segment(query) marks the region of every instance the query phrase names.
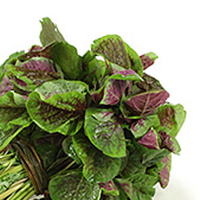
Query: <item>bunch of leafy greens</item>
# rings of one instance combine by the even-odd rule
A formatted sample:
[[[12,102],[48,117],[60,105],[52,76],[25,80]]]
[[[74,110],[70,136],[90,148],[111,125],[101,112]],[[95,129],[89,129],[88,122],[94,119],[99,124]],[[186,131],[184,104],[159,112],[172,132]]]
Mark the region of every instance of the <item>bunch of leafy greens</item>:
[[[108,35],[94,41],[90,50],[82,56],[78,55],[77,49],[66,41],[54,23],[48,18],[44,18],[41,23],[42,29],[40,36],[42,46],[33,45],[27,54],[23,51],[13,54],[6,60],[0,68],[0,151],[14,140],[20,137],[32,144],[40,157],[45,170],[51,178],[48,188],[51,199],[56,200],[64,199],[69,200],[150,200],[155,192],[153,185],[159,182],[164,189],[168,185],[171,166],[171,153],[179,154],[180,147],[176,137],[185,119],[186,113],[182,105],[174,105],[166,101],[170,95],[163,87],[160,82],[153,77],[143,72],[147,68],[152,65],[158,57],[152,52],[140,56],[117,35]]]

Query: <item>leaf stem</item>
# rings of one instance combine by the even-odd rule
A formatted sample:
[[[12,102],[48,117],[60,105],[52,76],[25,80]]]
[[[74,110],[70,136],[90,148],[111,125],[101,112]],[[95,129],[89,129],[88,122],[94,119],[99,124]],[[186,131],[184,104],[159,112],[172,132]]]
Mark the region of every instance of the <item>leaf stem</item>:
[[[54,177],[59,175],[68,170],[71,166],[75,164],[76,162],[74,160],[63,169],[57,173],[52,176],[51,178],[55,178]]]

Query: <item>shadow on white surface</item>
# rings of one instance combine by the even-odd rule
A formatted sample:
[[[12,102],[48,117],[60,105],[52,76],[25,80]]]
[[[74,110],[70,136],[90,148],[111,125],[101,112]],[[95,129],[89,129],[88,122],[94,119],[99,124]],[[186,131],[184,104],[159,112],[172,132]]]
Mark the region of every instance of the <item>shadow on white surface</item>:
[[[182,182],[179,180],[174,179],[174,180],[170,182],[169,186],[165,189],[162,189],[158,184],[156,187],[156,193],[153,199],[154,200],[197,200],[193,198],[191,193],[193,192],[188,189],[189,187],[183,182]]]

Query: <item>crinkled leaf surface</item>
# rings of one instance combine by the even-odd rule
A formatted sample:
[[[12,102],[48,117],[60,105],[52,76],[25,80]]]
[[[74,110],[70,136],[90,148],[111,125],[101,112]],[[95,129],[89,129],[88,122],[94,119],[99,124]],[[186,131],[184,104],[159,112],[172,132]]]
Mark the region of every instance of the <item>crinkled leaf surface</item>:
[[[132,123],[130,129],[135,138],[138,138],[144,136],[148,131],[151,127],[156,127],[160,125],[160,123],[159,119],[157,115],[151,115],[147,116],[137,120],[137,121]]]
[[[40,40],[43,46],[49,45],[50,43],[58,41],[58,42],[65,41],[64,37],[62,35],[55,24],[48,18],[43,18],[41,22],[42,28],[42,30],[40,34]]]
[[[113,157],[122,157],[126,156],[126,146],[123,128],[121,122],[114,116],[113,115],[113,111],[110,109],[108,109],[88,108],[86,111],[85,118],[85,122],[84,127],[86,134],[94,146],[95,146],[100,150],[106,155]],[[106,121],[104,120],[107,119]]]
[[[61,42],[53,46],[52,50],[53,60],[59,65],[63,72],[66,78],[70,80],[77,80],[82,74],[83,69],[82,68],[81,57],[79,56],[75,47],[71,45],[66,42]]]
[[[85,108],[85,100],[84,95],[76,91],[65,93],[52,95],[50,98],[46,99],[38,92],[34,92],[29,95],[29,99],[27,103],[27,109],[29,114],[34,122],[41,128],[51,133],[58,132],[64,135],[72,135],[78,132],[78,130],[82,127],[83,123],[82,115]]]
[[[109,61],[125,68],[128,69],[132,68],[135,71],[141,76],[143,72],[143,68],[141,60],[135,51],[128,46],[125,42],[123,42],[122,38],[117,35],[108,35],[94,41],[94,43],[91,48],[92,48],[92,52],[97,55],[103,56],[105,58]]]
[[[86,84],[82,82],[78,81],[57,80],[55,81],[50,81],[45,83],[39,87],[33,92],[29,96],[30,98],[27,103],[27,109],[31,117],[36,124],[43,129],[51,133],[56,132],[61,133],[65,135],[72,135],[76,133],[80,129],[83,124],[83,120],[82,116],[85,109],[85,95],[88,89]]]
[[[19,88],[23,90],[30,91],[32,91],[43,83],[49,81],[55,80],[60,78],[61,77],[60,73],[55,71],[53,63],[49,60],[45,58],[40,57],[30,58],[29,60],[22,63],[16,63],[16,65],[10,65],[7,68],[8,71],[7,74],[13,83]]]
[[[81,132],[74,136],[73,137],[73,141],[75,149],[78,155],[84,164],[83,173],[86,179],[90,180],[89,181],[93,180],[96,182],[106,182],[106,183],[113,179],[118,173],[120,169],[121,165],[121,159],[119,158],[115,158],[109,157],[105,155],[100,151],[93,146],[87,138],[82,132]]]
[[[81,173],[73,172],[75,173],[70,173],[62,176],[58,176],[54,178],[50,181],[49,186],[50,195],[53,200],[98,200],[100,196],[100,191],[101,193],[100,187],[95,183],[87,181],[82,175]]]
[[[169,94],[164,90],[159,90],[155,91],[149,91],[135,95],[135,96],[128,98],[123,101],[122,100],[121,109],[125,117],[126,116],[128,118],[140,118],[143,116],[149,115],[153,113],[156,109],[166,101],[169,96]]]

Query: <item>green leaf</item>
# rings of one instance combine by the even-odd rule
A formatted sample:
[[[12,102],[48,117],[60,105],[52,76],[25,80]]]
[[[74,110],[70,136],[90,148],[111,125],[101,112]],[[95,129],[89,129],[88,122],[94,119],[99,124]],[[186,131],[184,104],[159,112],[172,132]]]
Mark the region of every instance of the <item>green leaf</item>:
[[[147,149],[145,153],[143,154],[143,158],[142,163],[143,165],[149,167],[157,163],[162,160],[168,155],[171,153],[166,149],[157,150],[153,149]]]
[[[35,123],[41,128],[51,133],[58,132],[64,135],[73,135],[79,131],[83,124],[83,120],[82,115],[85,108],[85,100],[84,95],[76,91],[69,92],[60,94],[56,94],[47,99],[41,94],[37,92],[34,92],[29,95],[29,99],[27,103],[27,109],[30,116]]]
[[[168,155],[170,154],[170,151],[164,148],[159,150],[154,149],[150,149],[140,144],[136,141],[133,141],[133,143],[135,150],[140,158],[140,162],[141,162],[143,166],[148,167],[150,167],[161,161]]]
[[[80,93],[85,95],[89,89],[88,90],[88,85],[83,82],[79,81],[60,80],[54,80],[56,81],[50,81],[46,82],[39,87],[35,89],[35,92],[37,92],[43,95],[46,99],[56,94],[65,93],[69,92],[76,91]]]
[[[4,131],[8,130],[14,126],[14,125],[25,126],[31,123],[31,121],[27,113],[25,106],[27,99],[27,97],[20,95],[12,91],[10,91],[1,96],[0,99],[0,126]]]
[[[130,199],[131,200],[152,200],[150,199],[154,196],[155,190],[153,187],[158,180],[157,181],[157,177],[151,176],[152,175],[142,174],[138,173],[133,176],[131,181],[129,181],[125,179],[121,179],[119,178],[115,179],[116,182],[120,184],[120,185],[124,190]]]
[[[160,121],[161,126],[159,126],[155,129],[158,131],[166,131],[168,135],[174,137],[177,135],[181,128],[185,120],[186,116],[186,112],[181,104],[173,105],[169,103],[165,104],[164,104],[157,109],[156,113],[158,114]]]
[[[81,161],[77,154],[75,150],[75,147],[72,141],[72,137],[70,136],[69,136],[65,138],[62,143],[62,148],[65,153],[66,154],[74,160],[77,164],[81,164]]]
[[[85,122],[84,127],[86,134],[94,146],[95,146],[105,154],[111,157],[122,157],[126,156],[126,146],[123,128],[122,124],[118,121],[114,115],[113,111],[110,109],[106,109],[88,108],[86,111],[85,118]]]
[[[83,70],[82,69],[81,57],[79,56],[75,47],[71,45],[70,45],[66,42],[61,42],[53,46],[52,51],[53,59],[61,68],[66,78],[72,80],[77,80],[81,75]]]
[[[30,125],[32,121],[27,112],[25,106],[27,99],[27,97],[18,94],[12,91],[8,91],[8,92],[1,96],[0,99],[0,151],[8,145],[24,128]]]
[[[19,51],[21,52],[18,52],[11,54],[7,60],[0,66],[0,70],[1,72],[4,71],[4,73],[8,64],[13,64],[14,65],[18,59],[18,57],[24,54],[26,52],[23,51]]]
[[[28,123],[23,125],[24,126],[19,127],[21,126],[14,126],[8,130],[5,131],[0,128],[0,151],[4,149],[6,147],[7,147],[10,142],[25,128],[30,125],[31,121],[28,125]]]
[[[40,40],[43,46],[45,46],[53,42],[58,41],[58,42],[65,41],[64,37],[62,35],[55,24],[48,18],[43,18],[41,22],[42,28],[42,30],[40,34]]]
[[[94,41],[94,43],[91,47],[92,51],[94,54],[102,56],[109,61],[127,69],[132,69],[141,76],[142,76],[143,70],[143,66],[141,60],[136,52],[132,49],[124,42],[123,42],[122,38],[117,35],[108,35]]]
[[[78,155],[84,164],[83,173],[86,179],[90,180],[89,181],[93,180],[96,182],[103,182],[107,183],[117,175],[120,169],[121,165],[121,159],[119,158],[112,158],[105,155],[100,151],[93,146],[87,138],[82,132],[81,132],[74,136],[73,137],[73,141],[75,149]]]
[[[50,181],[49,186],[50,195],[53,200],[99,200],[101,191],[98,185],[98,184],[91,182],[87,181],[81,174],[82,173],[73,172],[75,173],[70,173],[62,176],[58,176],[54,178]]]
[[[136,148],[132,149],[130,149],[129,152],[128,161],[126,166],[121,173],[121,176],[124,178],[129,179],[137,173],[141,173],[141,174],[146,172],[146,166],[143,165],[141,161],[141,157]]]
[[[91,61],[84,63],[84,61],[82,61],[83,63],[83,70],[81,76],[81,80],[85,82],[91,86],[92,89],[97,83],[98,85],[99,80],[105,76],[107,72],[107,68],[105,62],[100,60],[94,59],[91,60]]]
[[[144,136],[148,131],[151,127],[155,127],[160,125],[160,123],[159,119],[157,115],[149,115],[149,116],[142,118],[132,123],[131,127],[130,128],[131,131],[135,138],[138,138]]]
[[[57,81],[52,81],[46,82],[39,87],[33,92],[30,94],[29,99],[26,106],[29,113],[34,122],[41,128],[51,133],[56,132],[66,135],[73,135],[82,127],[83,123],[83,112],[85,109],[85,95],[88,90],[88,86],[84,83],[79,81],[55,80]]]

